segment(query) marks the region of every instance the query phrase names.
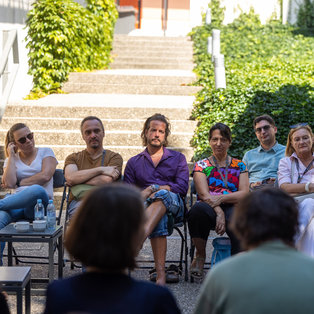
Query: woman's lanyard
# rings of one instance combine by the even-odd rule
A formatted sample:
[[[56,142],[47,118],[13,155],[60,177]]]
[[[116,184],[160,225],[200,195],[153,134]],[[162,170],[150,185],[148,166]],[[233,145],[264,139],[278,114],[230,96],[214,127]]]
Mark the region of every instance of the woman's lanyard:
[[[218,171],[223,181],[226,188],[228,188],[228,168],[229,162],[228,164],[229,156],[227,156],[226,160],[225,173],[225,177],[222,173],[221,168],[220,168],[218,163],[215,157],[213,156],[212,155],[214,163],[214,164]]]
[[[300,169],[299,165],[299,161],[296,157],[295,162],[296,160],[296,165],[298,173],[298,178],[297,183],[300,183],[303,177],[310,169],[313,163],[314,159],[312,159],[312,160],[306,168],[302,175],[301,176],[299,171]]]

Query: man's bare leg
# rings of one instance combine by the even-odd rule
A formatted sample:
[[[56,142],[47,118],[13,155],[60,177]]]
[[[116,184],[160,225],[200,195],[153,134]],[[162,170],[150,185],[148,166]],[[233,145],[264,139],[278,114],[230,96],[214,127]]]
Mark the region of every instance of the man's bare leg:
[[[145,233],[145,237],[143,240],[143,243],[147,237],[151,234],[154,229],[166,212],[166,208],[162,202],[163,201],[155,201],[147,208],[145,212],[146,214],[146,222],[144,227]]]
[[[164,285],[166,284],[165,263],[167,247],[167,240],[166,236],[160,236],[162,237],[157,237],[150,239],[153,253],[154,257],[156,271],[157,275],[156,282],[159,285]]]

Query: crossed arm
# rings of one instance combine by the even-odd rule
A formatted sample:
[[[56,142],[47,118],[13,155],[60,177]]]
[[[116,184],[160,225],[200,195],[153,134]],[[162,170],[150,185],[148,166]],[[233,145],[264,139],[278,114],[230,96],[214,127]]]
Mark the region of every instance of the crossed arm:
[[[120,173],[116,166],[105,166],[107,167],[102,166],[89,169],[79,170],[76,164],[68,164],[65,168],[65,178],[68,185],[71,186],[84,183],[85,184],[95,185],[99,185],[112,182],[120,177]]]
[[[36,184],[44,185],[50,180],[54,173],[56,168],[57,162],[54,157],[49,156],[42,159],[42,167],[41,171],[34,175],[23,179],[19,183],[20,186],[28,186]],[[9,159],[7,166],[4,170],[3,181],[3,186],[6,188],[15,188],[17,183],[16,168],[14,161]]]

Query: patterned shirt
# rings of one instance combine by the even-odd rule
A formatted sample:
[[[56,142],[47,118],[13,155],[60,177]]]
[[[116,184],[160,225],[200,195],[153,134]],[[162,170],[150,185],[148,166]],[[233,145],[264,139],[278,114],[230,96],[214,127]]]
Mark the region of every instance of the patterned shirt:
[[[192,174],[195,172],[201,172],[206,175],[210,194],[215,195],[227,194],[238,191],[239,187],[239,178],[241,173],[247,172],[247,168],[245,164],[240,160],[233,158],[232,157],[231,162],[228,167],[228,173],[227,188],[225,185],[224,181],[219,172],[216,166],[212,164],[208,157],[195,163],[194,168]],[[220,170],[223,176],[225,176],[226,168],[224,167],[220,167]]]

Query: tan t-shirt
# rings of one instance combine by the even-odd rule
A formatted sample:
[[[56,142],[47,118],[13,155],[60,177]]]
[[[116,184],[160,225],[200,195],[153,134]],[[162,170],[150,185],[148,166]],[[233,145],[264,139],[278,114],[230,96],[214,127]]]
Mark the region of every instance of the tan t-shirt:
[[[77,153],[73,153],[66,157],[64,168],[69,164],[73,164],[77,165],[78,169],[79,170],[83,170],[95,168],[101,166],[102,156],[102,155],[96,159],[95,160],[91,158],[90,154],[88,153],[86,149],[82,151]],[[105,154],[103,166],[116,166],[120,173],[122,172],[123,159],[122,158],[120,154],[114,152],[109,150],[105,150]],[[73,197],[70,193],[69,202],[73,201]]]

